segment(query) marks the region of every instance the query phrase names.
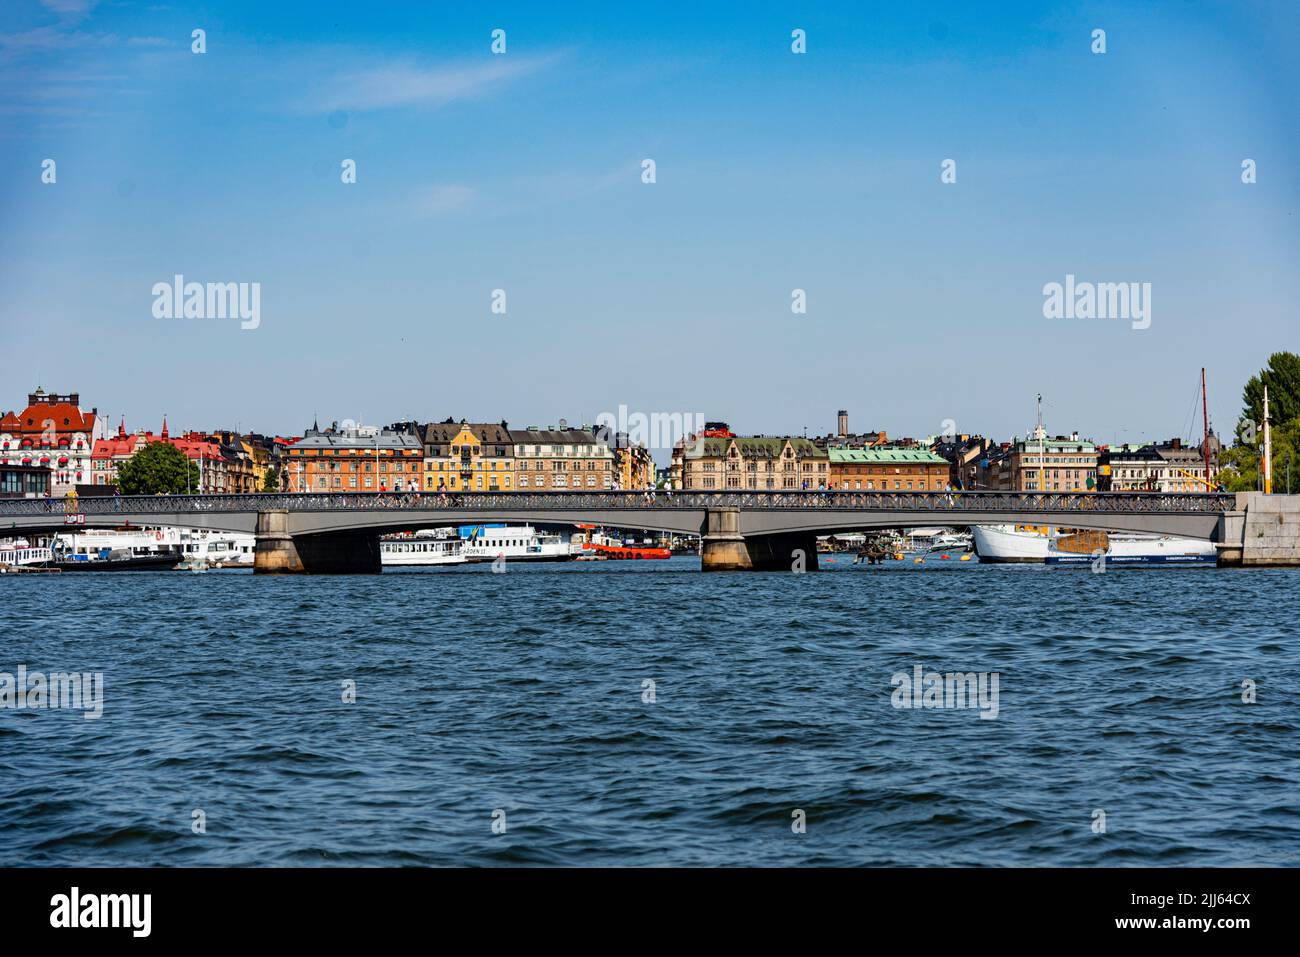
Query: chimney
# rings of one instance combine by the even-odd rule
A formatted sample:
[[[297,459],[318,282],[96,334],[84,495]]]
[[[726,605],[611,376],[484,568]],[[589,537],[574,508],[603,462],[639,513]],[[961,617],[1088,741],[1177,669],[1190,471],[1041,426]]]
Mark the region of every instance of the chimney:
[[[846,438],[848,434],[848,411],[842,409],[837,412],[837,428],[839,437]]]
[[[1181,449],[1181,437],[1176,437],[1171,440],[1171,445],[1172,449],[1177,450]]]

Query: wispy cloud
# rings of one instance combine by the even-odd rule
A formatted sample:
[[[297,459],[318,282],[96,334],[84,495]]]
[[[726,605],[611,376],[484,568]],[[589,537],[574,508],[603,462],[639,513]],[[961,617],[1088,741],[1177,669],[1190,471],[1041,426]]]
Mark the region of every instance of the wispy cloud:
[[[425,190],[417,198],[415,208],[419,215],[426,217],[438,216],[465,206],[475,198],[475,191],[472,187],[462,184],[440,184]]]
[[[42,6],[58,15],[65,20],[72,21],[80,20],[89,14],[97,4],[99,0],[39,0]]]
[[[307,112],[359,111],[411,106],[441,106],[452,102],[476,98],[497,91],[512,82],[537,72],[554,60],[553,56],[543,58],[495,57],[476,63],[429,67],[410,62],[388,64],[380,67],[356,69],[330,78],[317,88],[304,105]]]

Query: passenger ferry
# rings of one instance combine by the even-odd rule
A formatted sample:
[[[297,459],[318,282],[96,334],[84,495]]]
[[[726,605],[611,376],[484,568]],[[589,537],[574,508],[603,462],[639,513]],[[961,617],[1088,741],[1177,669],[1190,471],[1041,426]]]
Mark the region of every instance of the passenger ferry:
[[[458,537],[438,536],[428,532],[421,532],[411,536],[382,539],[380,543],[381,562],[384,567],[451,565],[465,564],[467,560],[463,552],[463,541]]]
[[[463,553],[468,562],[490,562],[502,557],[507,561],[570,561],[576,556],[575,549],[569,539],[559,534],[541,533],[530,525],[520,526],[473,526],[468,531],[468,537],[464,538]]]

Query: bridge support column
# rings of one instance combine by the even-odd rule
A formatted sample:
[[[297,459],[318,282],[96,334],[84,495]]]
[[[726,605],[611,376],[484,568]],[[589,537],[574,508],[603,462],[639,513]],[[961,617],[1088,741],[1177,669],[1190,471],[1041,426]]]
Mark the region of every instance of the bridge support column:
[[[378,538],[375,534],[353,531],[294,536],[288,532],[288,510],[263,511],[258,514],[254,571],[259,574],[358,574],[379,573],[382,569]]]
[[[288,510],[276,510],[259,512],[257,517],[254,568],[255,574],[271,574],[304,573],[305,569],[294,540],[288,531]]]
[[[811,533],[791,533],[745,537],[739,532],[739,508],[720,508],[707,511],[701,551],[702,570],[707,572],[720,571],[816,571],[818,566],[815,535]]]

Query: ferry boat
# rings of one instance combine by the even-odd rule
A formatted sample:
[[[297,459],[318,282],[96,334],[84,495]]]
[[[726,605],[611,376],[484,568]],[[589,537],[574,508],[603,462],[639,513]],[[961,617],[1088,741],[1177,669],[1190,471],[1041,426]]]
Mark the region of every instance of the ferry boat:
[[[450,537],[421,532],[414,535],[382,539],[380,543],[381,564],[386,567],[452,565],[465,564],[467,559],[463,552],[463,541],[458,537]]]
[[[41,546],[32,546],[27,539],[16,539],[0,544],[0,566],[23,566],[43,564],[51,560],[53,556],[50,548]]]
[[[1046,561],[1048,565],[1090,565],[1103,555],[1106,565],[1217,566],[1217,550],[1213,542],[1169,536],[1137,533],[1111,533],[1099,531],[1081,531],[1073,534],[1061,534],[1049,540]]]
[[[463,555],[468,562],[490,562],[502,557],[507,561],[569,561],[575,557],[575,550],[569,539],[557,534],[540,532],[530,525],[520,526],[474,526],[469,529],[463,543]]]
[[[592,525],[578,525],[582,532],[575,536],[575,547],[585,554],[616,560],[642,560],[647,559],[658,560],[671,558],[672,552],[670,548],[643,543],[637,544],[612,538],[599,532]]]

